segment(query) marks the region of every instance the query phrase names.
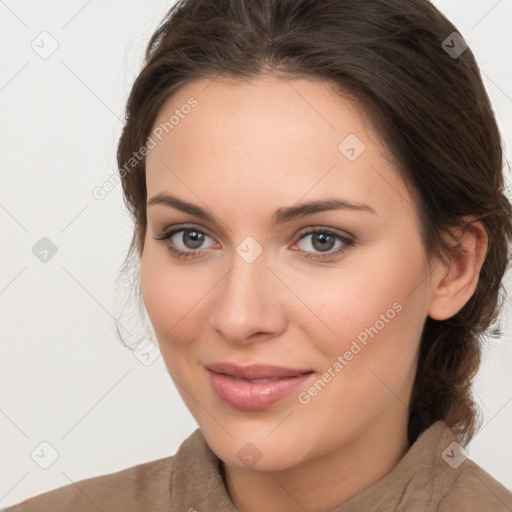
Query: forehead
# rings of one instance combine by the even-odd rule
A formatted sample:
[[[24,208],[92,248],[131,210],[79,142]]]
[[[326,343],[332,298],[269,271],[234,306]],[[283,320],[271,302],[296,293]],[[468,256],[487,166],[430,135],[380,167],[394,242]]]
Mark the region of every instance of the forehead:
[[[371,123],[353,101],[336,93],[330,83],[304,79],[285,80],[270,76],[264,76],[247,83],[228,78],[199,80],[186,85],[169,98],[160,110],[152,129],[155,144],[146,159],[148,197],[161,192],[179,190],[189,199],[195,199],[190,190],[212,201],[212,196],[236,195],[239,206],[258,201],[260,206],[291,204],[308,195],[307,199],[324,198],[327,193],[337,192],[355,201],[373,201],[376,209],[378,204],[398,205],[397,201],[410,200],[386,149],[380,141]]]
[[[218,146],[219,139],[212,138],[219,129],[221,136],[232,135],[238,144],[250,141],[253,147],[258,141],[274,142],[273,146],[298,143],[301,139],[311,139],[317,146],[320,138],[325,139],[324,134],[332,135],[324,141],[328,144],[350,130],[361,138],[375,137],[372,124],[354,102],[347,95],[341,96],[330,83],[306,78],[280,79],[272,75],[264,75],[247,82],[228,77],[198,80],[182,87],[164,103],[155,120],[153,130],[163,127],[174,116],[173,125],[171,132],[175,139],[182,133],[188,134],[186,128],[192,125],[197,137],[205,135]],[[187,106],[192,102],[196,103],[192,109]],[[382,145],[379,150],[386,151]],[[241,125],[245,129],[239,132]]]

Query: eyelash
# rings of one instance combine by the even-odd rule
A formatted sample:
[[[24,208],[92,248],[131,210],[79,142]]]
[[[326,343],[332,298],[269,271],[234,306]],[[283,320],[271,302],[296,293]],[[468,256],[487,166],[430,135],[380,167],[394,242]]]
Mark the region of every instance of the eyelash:
[[[355,242],[353,238],[323,228],[321,229],[313,229],[301,234],[298,241],[312,234],[325,234],[330,236],[334,236],[335,240],[341,241],[344,245],[336,251],[324,254],[316,253],[320,255],[312,257],[310,251],[300,251],[304,253],[303,257],[310,260],[321,261],[331,260],[337,255],[342,253],[355,244]],[[170,241],[171,237],[177,233],[184,232],[195,232],[209,237],[208,234],[201,230],[191,226],[182,227],[168,231],[165,231],[159,235],[154,237],[155,240],[164,242],[171,254],[177,258],[181,258],[200,257],[201,252],[209,250],[194,250],[182,251],[171,245]]]

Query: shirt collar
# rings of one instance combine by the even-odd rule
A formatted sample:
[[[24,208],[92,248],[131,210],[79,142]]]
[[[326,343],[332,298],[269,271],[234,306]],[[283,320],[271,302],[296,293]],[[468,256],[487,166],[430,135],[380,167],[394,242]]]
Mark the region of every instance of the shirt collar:
[[[422,433],[395,467],[386,475],[368,488],[354,496],[330,512],[358,512],[365,510],[393,511],[413,505],[414,500],[423,492],[429,492],[434,483],[434,478],[445,486],[449,486],[456,477],[456,472],[451,470],[444,453],[457,438],[454,433],[444,421],[437,421]],[[223,474],[222,462],[208,445],[201,431],[197,429],[184,441],[175,455],[171,483],[171,503],[175,509],[192,512],[201,510],[231,512],[239,512],[228,495]]]

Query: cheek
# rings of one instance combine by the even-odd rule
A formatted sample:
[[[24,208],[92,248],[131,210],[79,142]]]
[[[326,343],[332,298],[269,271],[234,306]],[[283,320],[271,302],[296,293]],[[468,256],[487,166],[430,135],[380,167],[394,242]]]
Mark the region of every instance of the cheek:
[[[194,311],[189,304],[198,302],[190,295],[195,295],[189,281],[188,285],[180,275],[179,268],[173,268],[169,261],[159,262],[162,258],[159,251],[146,250],[141,260],[140,275],[141,289],[146,309],[154,331],[164,363],[178,390],[181,394],[180,382],[189,381],[187,375],[190,364],[189,359],[191,355],[188,349],[192,340],[196,339],[198,335],[191,332],[190,327],[198,323],[192,322]],[[182,396],[186,403],[186,396]]]
[[[381,373],[387,381],[401,380],[407,376],[414,362],[427,311],[427,293],[424,279],[426,270],[423,264],[423,254],[420,247],[408,247],[410,259],[404,261],[403,252],[394,254],[393,250],[384,251],[371,262],[358,261],[351,269],[311,295],[311,306],[329,330],[323,329],[318,320],[310,320],[307,326],[303,326],[311,338],[316,340],[317,349],[324,354],[327,364],[333,364],[340,355],[349,374],[358,369],[358,376],[350,377],[365,380],[374,378],[369,368]],[[319,326],[326,335],[318,336]]]
[[[198,302],[201,296],[201,292],[185,272],[175,265],[173,266],[161,249],[148,248],[142,255],[140,275],[141,289],[147,311],[162,351],[170,344],[179,344],[190,338],[184,330],[190,323],[189,319],[193,316],[196,311],[193,305],[199,306]]]
[[[360,420],[364,417],[370,423],[388,408],[399,409],[408,402],[410,390],[416,370],[417,355],[423,320],[422,309],[407,296],[410,290],[404,283],[378,289],[356,287],[356,283],[347,282],[343,295],[336,298],[336,290],[332,291],[329,309],[323,309],[323,319],[337,334],[326,337],[310,334],[310,339],[316,340],[316,351],[323,353],[323,363],[319,369],[323,374],[319,377],[325,384],[320,383],[313,389],[305,389],[306,399],[310,398],[319,422],[336,425],[349,422],[356,428],[360,428]]]

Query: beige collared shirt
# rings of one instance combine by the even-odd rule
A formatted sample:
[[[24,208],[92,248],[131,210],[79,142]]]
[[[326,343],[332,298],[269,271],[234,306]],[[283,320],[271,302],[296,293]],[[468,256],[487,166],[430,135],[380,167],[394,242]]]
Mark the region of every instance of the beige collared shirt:
[[[181,445],[175,455],[134,466],[118,472],[89,478],[36,496],[7,509],[8,512],[233,512],[238,512],[230,499],[224,482],[221,462],[207,444],[201,430],[197,429]],[[455,433],[442,421],[438,421],[421,434],[399,463],[385,476],[371,486],[329,512],[512,512],[512,493],[470,459],[466,458],[458,447]]]

